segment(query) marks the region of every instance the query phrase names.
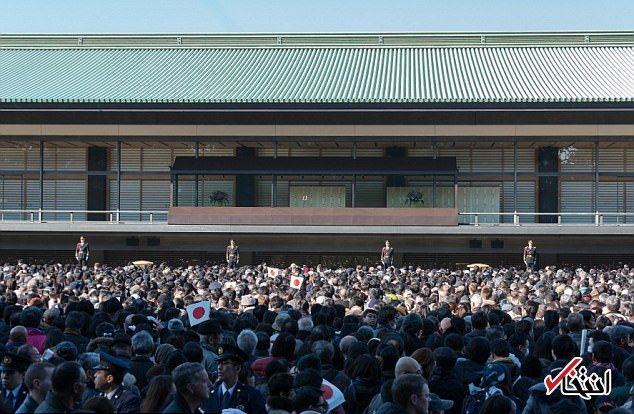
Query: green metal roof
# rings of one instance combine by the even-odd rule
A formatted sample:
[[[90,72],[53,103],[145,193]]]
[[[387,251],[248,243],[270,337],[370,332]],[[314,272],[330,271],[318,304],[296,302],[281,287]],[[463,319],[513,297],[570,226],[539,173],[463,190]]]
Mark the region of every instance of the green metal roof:
[[[337,45],[336,40],[347,37],[329,37],[331,43],[324,45],[291,44],[263,45],[257,42],[268,37],[252,37],[249,46],[169,46],[126,47],[124,41],[148,39],[147,35],[122,37],[117,44],[96,42],[100,37],[92,38],[92,46],[41,46],[42,38],[0,35],[0,90],[0,103],[84,103],[131,104],[164,103],[220,104],[279,104],[502,103],[575,103],[634,102],[634,46],[626,35],[621,33],[622,44],[595,45],[584,35],[582,44],[562,45],[561,41],[538,46],[522,45],[501,45],[502,36],[496,45],[465,45],[441,46],[392,44],[384,37],[379,45]],[[56,42],[67,38],[51,36]]]

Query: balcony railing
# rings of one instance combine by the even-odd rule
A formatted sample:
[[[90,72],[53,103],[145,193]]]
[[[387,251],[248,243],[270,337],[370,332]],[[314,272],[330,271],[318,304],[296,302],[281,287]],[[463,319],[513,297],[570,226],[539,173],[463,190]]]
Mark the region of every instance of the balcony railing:
[[[533,226],[537,225],[568,226],[588,225],[603,226],[611,226],[634,225],[634,213],[626,213],[598,212],[570,212],[548,213],[526,212],[458,212],[460,225],[485,226]],[[5,209],[0,211],[0,223],[96,223],[119,224],[123,223],[146,224],[167,224],[168,210],[89,210]],[[554,217],[548,222],[539,222],[539,217]],[[101,219],[95,219],[95,215],[101,215]]]
[[[459,212],[459,220],[460,224],[479,226],[487,226],[512,225],[517,226],[540,225],[566,226],[585,225],[592,224],[596,226],[611,225],[634,225],[634,213],[626,213],[604,212],[596,211],[598,212],[569,212],[549,213],[527,212]],[[539,222],[539,217],[551,217],[555,219]]]
[[[167,223],[167,219],[168,211],[164,210],[73,210],[48,210],[44,209],[28,210],[0,210],[0,223],[12,222],[35,223],[107,223],[113,224],[126,223],[151,224],[163,224]],[[96,215],[101,215],[103,219],[88,219],[89,215],[94,217]]]

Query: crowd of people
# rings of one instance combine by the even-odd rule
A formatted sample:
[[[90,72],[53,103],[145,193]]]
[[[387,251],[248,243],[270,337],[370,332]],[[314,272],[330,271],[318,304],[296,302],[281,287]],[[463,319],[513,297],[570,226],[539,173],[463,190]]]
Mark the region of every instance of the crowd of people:
[[[238,267],[237,253],[232,263],[173,267],[166,264],[115,266],[85,263],[89,254],[81,254],[82,264],[4,263],[0,285],[1,380],[0,412],[17,413],[93,412],[98,413],[248,413],[259,414],[322,413],[353,414],[428,413],[469,414],[624,413],[633,411],[634,359],[632,352],[634,271],[625,266],[617,269],[517,268],[428,269],[419,267],[365,266],[331,268],[293,265],[273,272],[265,265]],[[610,390],[592,395],[574,395],[560,387],[550,389],[543,379],[556,379],[576,356],[587,375],[610,376]],[[186,309],[189,305],[210,300],[211,312],[194,326]]]

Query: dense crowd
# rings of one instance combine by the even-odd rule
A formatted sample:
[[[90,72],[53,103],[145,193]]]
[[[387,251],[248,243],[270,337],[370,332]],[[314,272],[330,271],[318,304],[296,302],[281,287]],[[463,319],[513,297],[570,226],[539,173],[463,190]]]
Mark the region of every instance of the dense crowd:
[[[535,271],[511,268],[474,268],[463,270],[358,266],[354,269],[298,266],[272,271],[266,265],[238,267],[212,264],[176,267],[166,265],[124,266],[56,264],[40,265],[19,262],[3,264],[0,286],[0,334],[2,341],[0,412],[35,413],[87,412],[104,413],[321,413],[354,414],[424,413],[473,414],[633,412],[634,359],[632,352],[634,273],[628,267],[581,269],[546,267]],[[564,386],[549,390],[543,379],[556,378],[575,357],[583,357],[576,370],[595,378],[611,377],[610,392],[579,395],[564,392]],[[187,305],[210,300],[211,313],[203,322],[191,326]]]

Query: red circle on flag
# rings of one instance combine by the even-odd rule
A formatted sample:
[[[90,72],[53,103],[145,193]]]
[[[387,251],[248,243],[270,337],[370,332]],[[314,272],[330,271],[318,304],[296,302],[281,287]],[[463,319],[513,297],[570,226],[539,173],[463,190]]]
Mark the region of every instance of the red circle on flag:
[[[329,386],[325,384],[322,384],[321,388],[323,393],[323,396],[325,400],[329,400],[333,395],[334,394],[332,388]]]
[[[203,317],[205,314],[205,309],[202,307],[198,307],[193,310],[192,314],[195,319],[199,319]]]
[[[293,282],[294,286],[299,286],[300,284],[300,283],[299,279],[295,279]]]

